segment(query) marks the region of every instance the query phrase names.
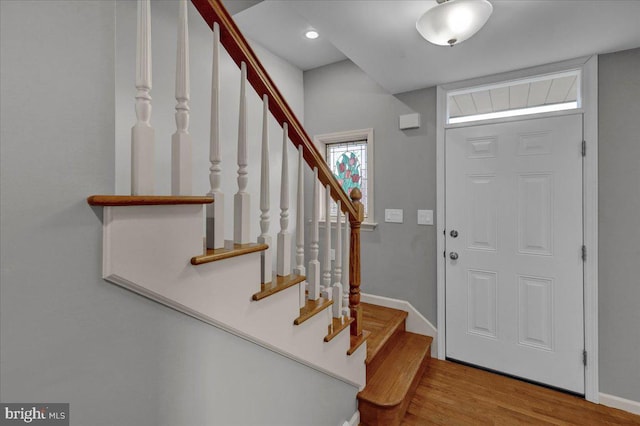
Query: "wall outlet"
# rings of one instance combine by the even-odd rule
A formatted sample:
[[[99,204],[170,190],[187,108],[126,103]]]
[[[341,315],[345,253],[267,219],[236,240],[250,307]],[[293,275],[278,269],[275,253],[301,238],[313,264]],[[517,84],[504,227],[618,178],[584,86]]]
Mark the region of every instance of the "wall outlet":
[[[396,223],[403,223],[403,210],[401,209],[385,209],[385,222]]]
[[[433,210],[418,210],[417,213],[417,224],[420,225],[433,225]]]

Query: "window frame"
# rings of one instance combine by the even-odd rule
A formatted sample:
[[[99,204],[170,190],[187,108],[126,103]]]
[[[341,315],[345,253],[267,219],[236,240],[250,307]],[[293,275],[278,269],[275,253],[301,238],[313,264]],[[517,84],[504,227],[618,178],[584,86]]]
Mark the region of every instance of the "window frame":
[[[367,204],[366,208],[367,214],[362,223],[362,230],[373,230],[377,225],[374,219],[374,134],[373,127],[355,130],[327,133],[314,136],[314,142],[319,150],[324,160],[326,161],[326,155],[327,145],[338,143],[342,143],[366,141],[367,149]],[[319,213],[320,223],[326,222],[325,212],[326,208],[326,197],[324,191],[320,191]],[[329,220],[335,227],[336,217],[332,216]]]

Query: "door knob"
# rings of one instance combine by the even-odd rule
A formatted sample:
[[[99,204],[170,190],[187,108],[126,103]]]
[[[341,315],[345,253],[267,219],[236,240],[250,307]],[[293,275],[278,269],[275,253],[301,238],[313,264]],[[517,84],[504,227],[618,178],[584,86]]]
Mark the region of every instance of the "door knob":
[[[454,252],[450,252],[450,259],[453,260],[457,260],[459,256],[458,257],[458,253]]]
[[[452,230],[450,231],[450,235],[453,239],[454,238],[458,237],[458,231],[456,230]]]

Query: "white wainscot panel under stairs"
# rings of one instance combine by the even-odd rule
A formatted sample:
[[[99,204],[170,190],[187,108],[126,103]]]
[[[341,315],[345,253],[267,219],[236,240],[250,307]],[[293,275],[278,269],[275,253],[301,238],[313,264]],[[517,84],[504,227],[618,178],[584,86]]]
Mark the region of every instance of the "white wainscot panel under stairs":
[[[167,205],[163,206],[112,206],[104,208],[103,246],[103,278],[208,323],[223,329],[362,389],[366,380],[365,360],[366,343],[348,357],[350,338],[348,328],[329,342],[324,342],[331,313],[331,306],[298,326],[293,323],[299,315],[299,288],[294,286],[258,301],[251,301],[251,296],[261,290],[260,253],[256,252],[197,266],[191,265],[190,259],[203,252],[205,209],[202,205]]]

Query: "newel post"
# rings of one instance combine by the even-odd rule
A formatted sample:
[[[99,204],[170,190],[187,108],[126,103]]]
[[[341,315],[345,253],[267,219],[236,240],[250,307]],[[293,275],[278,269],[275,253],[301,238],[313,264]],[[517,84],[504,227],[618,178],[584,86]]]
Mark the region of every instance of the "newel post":
[[[351,335],[358,336],[362,335],[362,309],[360,305],[361,264],[360,261],[360,230],[361,224],[364,219],[364,205],[360,202],[362,195],[359,189],[355,188],[350,192],[350,197],[357,211],[357,217],[350,215],[349,219],[350,223],[349,273],[349,306],[350,314],[354,321],[351,325]]]

